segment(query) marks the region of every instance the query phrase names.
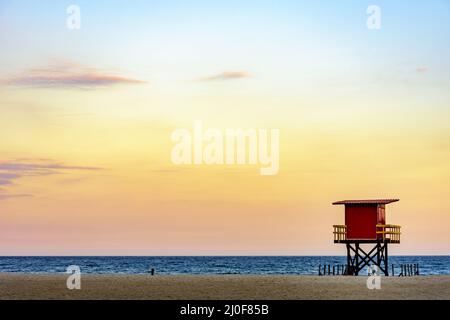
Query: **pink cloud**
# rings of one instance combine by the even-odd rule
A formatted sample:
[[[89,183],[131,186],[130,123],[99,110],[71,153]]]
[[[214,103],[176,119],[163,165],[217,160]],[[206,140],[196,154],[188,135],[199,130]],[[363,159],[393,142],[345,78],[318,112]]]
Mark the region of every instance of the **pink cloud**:
[[[416,72],[420,73],[424,73],[428,72],[428,68],[426,67],[417,67],[416,70]]]
[[[242,71],[227,71],[211,76],[201,78],[200,80],[203,81],[217,81],[234,80],[238,79],[249,78],[250,74],[246,72]]]
[[[118,75],[98,69],[85,67],[81,65],[68,61],[54,61],[45,67],[31,69],[17,76],[11,77],[1,82],[5,85],[23,87],[46,88],[81,88],[106,87],[115,85],[132,84],[141,84],[146,82],[144,81]]]
[[[28,197],[33,195],[27,194],[18,194],[10,193],[5,187],[13,185],[15,181],[24,177],[37,176],[45,176],[82,170],[85,171],[91,171],[100,170],[103,168],[96,167],[67,165],[44,159],[18,159],[11,161],[0,161],[0,186],[4,186],[0,190],[0,200],[21,197]]]

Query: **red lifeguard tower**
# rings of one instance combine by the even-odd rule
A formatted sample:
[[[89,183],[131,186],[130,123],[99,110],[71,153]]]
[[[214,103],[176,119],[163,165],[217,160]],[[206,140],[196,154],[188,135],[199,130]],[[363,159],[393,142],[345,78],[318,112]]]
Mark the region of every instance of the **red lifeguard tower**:
[[[371,263],[378,266],[383,273],[388,277],[388,244],[396,244],[400,243],[400,226],[394,225],[386,224],[385,207],[388,204],[399,201],[399,199],[377,199],[373,200],[347,200],[334,202],[333,205],[345,205],[345,225],[334,225],[334,243],[341,243],[346,244],[347,252],[347,275],[357,275],[363,268]],[[361,244],[370,244],[374,245],[370,251],[366,252],[361,248]]]

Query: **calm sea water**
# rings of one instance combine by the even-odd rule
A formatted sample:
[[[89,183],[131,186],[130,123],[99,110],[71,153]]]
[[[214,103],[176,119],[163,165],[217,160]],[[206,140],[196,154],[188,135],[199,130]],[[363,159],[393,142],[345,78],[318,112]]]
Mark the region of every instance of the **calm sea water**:
[[[130,274],[143,274],[154,268],[157,274],[306,274],[317,274],[319,264],[346,264],[346,258],[342,256],[170,256],[132,257],[128,256],[116,257],[55,257],[0,257],[0,272],[50,273],[66,271],[68,265],[78,265],[83,273],[93,273],[102,274],[107,273]],[[390,269],[393,263],[396,267],[396,274],[399,273],[399,264],[408,264],[419,263],[420,273],[425,275],[438,274],[450,274],[450,256],[392,256],[389,261]]]

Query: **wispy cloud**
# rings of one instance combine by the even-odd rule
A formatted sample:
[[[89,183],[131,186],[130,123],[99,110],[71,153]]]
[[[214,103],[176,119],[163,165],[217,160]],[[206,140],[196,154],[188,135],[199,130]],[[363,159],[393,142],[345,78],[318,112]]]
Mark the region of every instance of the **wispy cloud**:
[[[151,170],[151,172],[156,173],[179,173],[183,170],[179,169],[172,169],[166,168],[168,169],[157,169]]]
[[[0,200],[12,198],[33,196],[30,194],[20,194],[12,193],[6,188],[15,184],[16,180],[26,177],[39,176],[45,176],[71,172],[78,171],[94,171],[103,169],[98,167],[68,165],[45,159],[15,159],[17,160],[5,161],[0,161],[0,187]]]
[[[416,70],[416,72],[420,73],[424,73],[428,72],[428,68],[423,66],[419,67],[417,67]]]
[[[18,172],[21,174],[27,173],[36,175],[47,174],[48,172],[55,173],[59,170],[97,170],[101,169],[96,167],[74,166],[70,166],[57,163],[45,163],[44,164],[42,160],[40,163],[35,163],[13,162],[0,162],[0,171],[5,170],[11,172]]]
[[[239,79],[248,78],[252,76],[248,73],[244,71],[224,71],[224,72],[217,74],[205,77],[200,78],[201,81],[220,81],[235,80]]]
[[[13,198],[31,197],[33,196],[29,194],[9,194],[3,193],[1,189],[0,190],[0,200],[3,200]]]
[[[18,174],[6,172],[0,172],[0,186],[3,185],[10,185],[14,179],[16,179],[20,177],[20,175]]]
[[[102,87],[107,87],[115,85],[132,84],[141,84],[146,82],[143,81],[118,75],[108,71],[87,67],[68,61],[54,61],[44,67],[31,69],[19,75],[8,78],[1,81],[2,85],[22,87],[43,88],[75,88],[82,89]]]

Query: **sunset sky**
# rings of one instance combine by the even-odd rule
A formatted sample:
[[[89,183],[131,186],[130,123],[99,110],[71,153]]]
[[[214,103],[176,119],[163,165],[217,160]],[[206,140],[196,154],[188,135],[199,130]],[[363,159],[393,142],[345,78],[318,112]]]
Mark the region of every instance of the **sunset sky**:
[[[0,255],[312,255],[345,254],[344,246],[333,244],[332,225],[343,223],[343,208],[330,203],[342,199],[399,198],[400,202],[387,206],[387,223],[402,225],[402,244],[392,246],[391,254],[450,254],[450,2],[445,0],[417,1],[194,1],[0,1]],[[257,165],[173,165],[171,133],[178,128],[192,129],[195,120],[201,120],[204,126],[214,128],[280,128],[280,168],[277,176],[261,176]],[[368,30],[366,7],[374,4],[381,8],[381,30]],[[81,8],[81,30],[67,29],[67,6],[74,4]]]

